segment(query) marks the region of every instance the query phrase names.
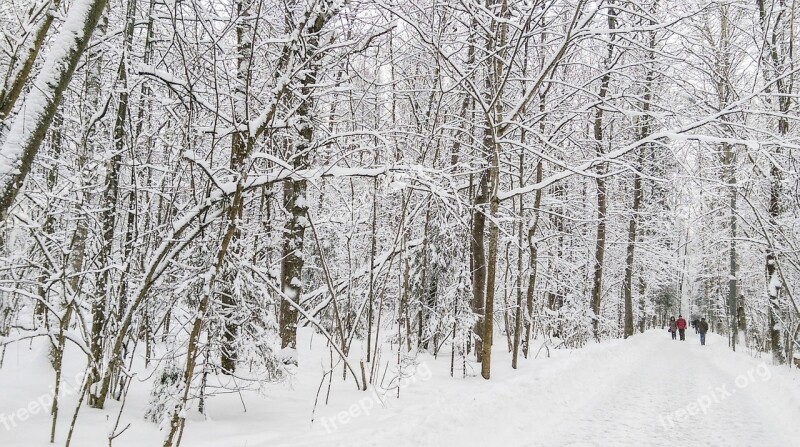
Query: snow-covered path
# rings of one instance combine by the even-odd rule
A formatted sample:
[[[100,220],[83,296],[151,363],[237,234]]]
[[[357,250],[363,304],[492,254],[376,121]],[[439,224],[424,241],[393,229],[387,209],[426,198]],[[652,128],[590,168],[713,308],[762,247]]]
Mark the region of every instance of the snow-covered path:
[[[680,445],[725,446],[794,446],[800,437],[800,404],[796,381],[755,359],[728,350],[726,339],[710,334],[707,346],[699,346],[698,336],[691,331],[684,342],[672,341],[666,332],[652,331],[612,345],[593,346],[565,357],[532,362],[524,369],[480,386],[450,388],[426,387],[427,396],[414,396],[416,403],[358,419],[328,434],[327,441],[336,445],[360,446],[665,446]],[[321,438],[312,436],[300,445],[320,445]]]
[[[390,447],[527,447],[688,446],[719,447],[741,446],[776,447],[800,445],[800,372],[771,366],[742,352],[731,352],[725,339],[710,333],[707,346],[701,346],[695,333],[688,333],[686,342],[672,341],[666,331],[650,331],[627,340],[611,340],[574,350],[551,350],[553,357],[523,360],[518,370],[512,370],[501,339],[495,350],[491,381],[476,377],[475,364],[468,379],[450,378],[448,354],[436,359],[428,355],[419,355],[417,369],[400,389],[400,399],[355,390],[351,381],[334,380],[329,405],[323,405],[326,393],[324,387],[311,424],[313,404],[325,363],[319,364],[324,343],[311,344],[308,331],[302,334],[301,368],[289,383],[276,384],[262,395],[251,392],[213,396],[204,415],[190,412],[183,447],[352,447],[367,446]],[[30,351],[17,344],[0,371],[0,447],[48,447],[49,417],[44,410],[10,426],[7,417],[34,401],[50,383],[45,347]],[[164,432],[143,418],[149,387],[145,383],[131,391],[120,424],[131,428],[113,442],[114,447],[160,446]],[[116,417],[119,406],[113,402],[106,411],[83,409],[73,445],[79,447],[106,447],[106,434]],[[56,445],[62,445],[76,397],[72,395],[63,406]]]
[[[725,339],[711,336],[711,343],[704,347],[697,344],[695,334],[689,334],[687,342],[673,341],[666,336],[658,337],[648,334],[631,341],[632,346],[622,347],[607,359],[596,359],[588,370],[594,372],[599,380],[590,381],[596,386],[573,404],[568,403],[554,410],[564,421],[546,437],[545,445],[710,445],[715,446],[794,445],[798,435],[796,418],[800,413],[794,412],[793,419],[772,411],[781,392],[770,387],[771,371],[764,365],[728,352]],[[629,355],[628,362],[620,357]]]

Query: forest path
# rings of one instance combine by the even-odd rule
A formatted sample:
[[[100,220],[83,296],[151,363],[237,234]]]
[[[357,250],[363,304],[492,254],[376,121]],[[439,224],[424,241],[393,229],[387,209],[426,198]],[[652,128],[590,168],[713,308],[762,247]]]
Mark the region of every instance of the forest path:
[[[706,346],[700,346],[699,337],[689,328],[685,341],[673,341],[667,333],[652,332],[635,337],[628,346],[622,346],[608,359],[591,361],[582,368],[597,373],[596,387],[574,403],[554,410],[563,417],[563,423],[550,433],[547,445],[592,446],[694,445],[715,446],[796,446],[797,426],[788,415],[774,409],[782,398],[771,384],[772,372],[765,364],[729,351],[726,339],[710,334]],[[628,357],[629,362],[620,362],[618,356]],[[795,405],[794,417],[800,416]]]
[[[450,376],[450,356],[444,353],[436,359],[426,353],[416,357],[417,366],[404,368],[407,381],[400,386],[400,400],[396,388],[379,397],[372,391],[356,391],[352,379],[342,380],[340,364],[332,381],[319,382],[330,354],[323,343],[311,344],[312,330],[301,331],[301,367],[289,381],[278,383],[263,395],[255,391],[210,395],[205,416],[190,411],[183,447],[567,447],[656,447],[667,446],[738,447],[777,447],[800,446],[800,375],[797,370],[770,366],[744,352],[731,352],[725,338],[709,333],[707,346],[700,346],[699,337],[690,330],[685,341],[672,341],[665,330],[652,330],[625,340],[608,340],[572,350],[558,350],[533,349],[531,358],[520,361],[519,370],[511,369],[505,341],[499,336],[494,350],[491,381],[483,381],[475,363],[466,363],[468,378],[462,380],[458,363],[455,379]],[[40,343],[33,350],[18,343],[6,353],[4,368],[0,369],[0,447],[49,447],[50,413],[36,406],[41,394],[52,382],[47,343]],[[128,397],[119,427],[131,425],[131,429],[112,443],[114,447],[162,446],[164,433],[157,425],[143,419],[150,397],[143,385]],[[120,406],[113,401],[107,410],[82,409],[73,445],[77,447],[105,447]],[[66,433],[78,395],[66,393],[58,426]],[[379,371],[378,379],[392,377],[396,345],[381,363],[389,372]],[[72,364],[63,383],[77,385],[71,378],[83,370],[83,364]],[[28,419],[8,419],[24,406],[32,409]],[[332,383],[329,402],[326,406],[327,384]],[[321,392],[311,422],[317,390]],[[61,437],[54,445],[64,445]]]
[[[800,436],[800,405],[795,384],[771,367],[742,353],[731,353],[724,338],[709,333],[706,347],[699,344],[699,336],[689,329],[685,341],[672,341],[666,331],[650,331],[627,340],[591,346],[565,356],[527,362],[520,371],[510,371],[500,367],[492,380],[479,388],[457,385],[436,387],[429,383],[413,386],[425,389],[423,394],[400,400],[393,409],[356,420],[326,435],[327,445],[368,446],[582,446],[666,446],[677,445],[778,447],[795,445]],[[319,445],[317,439],[290,445]]]

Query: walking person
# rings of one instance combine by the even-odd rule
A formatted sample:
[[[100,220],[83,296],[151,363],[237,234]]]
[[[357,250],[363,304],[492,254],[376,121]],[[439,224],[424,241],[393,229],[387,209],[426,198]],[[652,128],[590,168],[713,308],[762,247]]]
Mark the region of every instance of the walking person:
[[[705,319],[706,318],[701,318],[701,320],[698,324],[698,329],[700,336],[701,345],[705,345],[705,341],[706,333],[708,332],[709,326]]]
[[[680,339],[681,341],[685,341],[685,331],[687,326],[687,322],[686,321],[682,316],[683,315],[679,315],[679,317],[676,321],[676,325],[680,335]]]
[[[671,316],[670,319],[669,325],[669,329],[668,329],[671,333],[672,339],[676,341],[676,336],[677,328],[676,321],[674,316]]]

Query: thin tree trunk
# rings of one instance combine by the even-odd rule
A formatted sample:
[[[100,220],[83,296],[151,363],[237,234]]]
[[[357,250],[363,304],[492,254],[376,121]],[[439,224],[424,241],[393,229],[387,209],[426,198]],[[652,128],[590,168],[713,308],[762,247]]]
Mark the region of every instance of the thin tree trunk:
[[[56,114],[54,121],[55,125],[50,136],[50,145],[52,152],[53,163],[48,172],[46,183],[48,192],[52,194],[58,181],[59,163],[56,161],[60,159],[63,141],[62,129],[63,118],[60,114]],[[49,328],[49,318],[46,307],[44,303],[48,302],[48,291],[43,286],[47,281],[47,273],[43,272],[39,278],[39,285],[37,288],[37,293],[42,301],[35,305],[35,314],[39,319],[44,318],[46,326]],[[47,213],[41,230],[43,234],[48,236],[53,234],[55,219],[52,213]]]
[[[520,218],[517,228],[518,234],[517,271],[516,302],[512,356],[512,368],[517,369],[519,349],[521,341],[522,321],[522,317],[523,313],[522,309],[523,265],[523,227],[524,205],[524,200],[521,195],[519,198],[519,207],[518,211]],[[519,171],[521,185],[524,173],[524,152],[520,156]],[[522,138],[524,144],[524,132]]]
[[[723,151],[724,163],[729,191],[729,220],[730,242],[729,255],[728,288],[728,300],[731,318],[731,347],[735,352],[738,339],[738,328],[736,316],[738,305],[736,243],[737,231],[737,194],[736,177],[735,156],[733,151],[729,144],[723,143]]]
[[[632,336],[634,331],[633,316],[632,289],[635,244],[636,246],[638,216],[641,205],[643,192],[641,176],[638,171],[634,173],[632,214],[629,220],[628,239],[626,254],[625,274],[623,281],[624,305],[625,309],[624,318],[624,339]],[[643,166],[645,148],[641,148],[637,157],[637,169],[641,170]]]
[[[373,318],[374,296],[374,264],[376,248],[377,203],[377,178],[373,180],[372,215],[371,223],[370,242],[369,286],[368,299],[367,332],[367,353],[366,362],[370,363],[372,354],[371,350],[372,342]]]
[[[481,209],[487,203],[489,174],[485,170],[481,175],[477,188],[472,216],[471,235],[470,245],[472,264],[472,298],[470,304],[471,309],[476,318],[472,329],[475,340],[474,348],[477,362],[482,362],[482,354],[485,300],[486,267],[484,238],[485,228],[485,210]]]
[[[427,349],[428,342],[423,342],[425,322],[425,303],[427,299],[427,287],[429,264],[428,249],[430,242],[430,227],[429,223],[430,217],[430,204],[427,204],[424,221],[422,254],[423,256],[422,269],[420,281],[420,291],[418,299],[418,313],[417,318],[418,322],[417,335],[417,349]]]
[[[591,308],[594,315],[592,324],[595,338],[599,339],[599,321],[601,317],[602,282],[605,252],[607,205],[606,190],[606,184],[603,174],[605,173],[604,164],[601,164],[598,172],[599,176],[596,178],[597,192],[597,208],[598,222],[595,241],[595,258],[591,297]],[[603,118],[604,112],[603,103],[607,95],[611,76],[611,68],[613,64],[614,50],[614,34],[610,34],[607,53],[603,67],[605,71],[601,78],[600,89],[598,95],[600,103],[596,109],[593,127],[595,143],[595,149],[598,157],[602,157],[604,153],[603,145],[604,133],[603,129],[604,123]],[[614,2],[610,2],[608,17],[608,28],[613,31],[616,27],[616,10],[612,7]]]
[[[643,198],[642,179],[640,172],[644,169],[646,153],[650,147],[646,146],[639,149],[633,184],[633,202],[629,222],[625,274],[623,282],[623,286],[625,309],[624,336],[626,339],[634,334],[632,291],[635,248],[637,240],[637,228],[640,210]],[[652,131],[649,113],[651,109],[652,93],[654,78],[654,53],[656,42],[656,36],[655,31],[650,31],[648,44],[649,48],[647,57],[649,64],[646,69],[644,92],[641,108],[643,114],[641,118],[638,139],[643,140],[649,137]],[[650,14],[654,14],[658,3],[654,2],[651,6]],[[655,22],[651,18],[649,26],[654,26]],[[643,319],[640,331],[644,331]],[[644,318],[640,314],[640,319]]]
[[[199,303],[187,344],[187,359],[181,384],[182,388],[179,407],[171,413],[170,430],[165,439],[163,446],[168,447],[179,445],[185,423],[185,412],[188,401],[197,358],[201,332],[217,277],[221,270],[223,263],[231,242],[237,230],[237,221],[243,201],[243,188],[244,178],[239,179],[228,215],[228,225],[216,255],[215,261],[208,275],[203,288],[204,292]]]
[[[781,312],[779,299],[782,283],[777,266],[777,260],[774,249],[770,247],[767,252],[766,261],[766,279],[769,304],[768,311],[768,331],[773,362],[779,365],[785,364],[786,360],[781,332],[785,329],[779,319]],[[771,224],[774,226],[780,213],[779,200],[781,175],[779,169],[773,165],[771,173],[772,178],[770,191],[769,212]],[[734,318],[733,326],[738,326],[738,318]]]
[[[509,16],[509,10],[507,0],[501,0],[499,16],[502,20],[495,21],[493,25],[497,27],[497,35],[489,38],[487,42],[488,53],[492,54],[497,47],[502,49],[491,62],[492,69],[487,77],[487,90],[492,93],[495,106],[493,110],[487,111],[487,127],[484,146],[489,152],[488,185],[490,189],[489,201],[489,250],[486,271],[486,285],[483,334],[481,375],[485,379],[490,379],[495,287],[499,230],[496,218],[499,207],[500,145],[499,141],[503,138],[501,128],[498,124],[503,122],[503,88],[502,81],[504,77],[505,49],[508,27],[506,20]],[[492,4],[487,2],[487,6]]]
[[[529,266],[530,270],[528,284],[526,292],[526,317],[525,342],[523,345],[523,355],[527,359],[530,347],[530,342],[533,330],[534,298],[537,275],[538,259],[538,247],[535,241],[535,235],[538,227],[542,194],[542,189],[538,189],[535,194],[533,209],[534,215],[534,219],[533,224],[528,228],[527,240],[529,251]],[[536,166],[536,183],[541,182],[543,177],[543,163],[540,158]]]
[[[762,66],[767,83],[764,93],[771,94],[775,90],[776,95],[770,99],[778,112],[777,132],[783,141],[790,131],[788,117],[792,102],[794,76],[784,77],[785,72],[794,68],[788,63],[793,55],[794,23],[789,23],[789,33],[787,37],[784,20],[794,21],[794,2],[791,7],[791,15],[784,14],[789,7],[782,2],[778,5],[772,4],[768,11],[764,0],[757,0],[761,30],[765,37],[763,50],[767,63]],[[786,361],[782,332],[789,329],[782,327],[780,295],[783,284],[779,273],[777,253],[771,245],[766,252],[766,279],[768,299],[768,333],[774,363],[783,365]],[[781,233],[776,229],[781,212],[780,198],[782,190],[783,175],[775,160],[779,159],[781,152],[781,145],[775,145],[774,153],[771,157],[772,163],[769,174],[770,187],[769,198],[769,222],[775,235]],[[775,23],[770,23],[774,17]],[[782,46],[788,44],[788,48]]]
[[[127,5],[126,24],[123,37],[125,44],[116,76],[120,91],[116,116],[113,131],[114,152],[106,162],[107,170],[102,201],[100,221],[102,226],[102,240],[98,258],[101,270],[96,283],[95,296],[92,302],[92,334],[91,349],[93,360],[90,383],[98,383],[102,380],[100,368],[105,337],[104,332],[110,294],[110,266],[114,263],[112,253],[117,217],[117,211],[119,176],[125,144],[126,128],[128,109],[127,58],[130,57],[136,13],[136,0],[129,0]],[[94,408],[102,408],[103,402],[94,394],[90,394],[88,404]]]

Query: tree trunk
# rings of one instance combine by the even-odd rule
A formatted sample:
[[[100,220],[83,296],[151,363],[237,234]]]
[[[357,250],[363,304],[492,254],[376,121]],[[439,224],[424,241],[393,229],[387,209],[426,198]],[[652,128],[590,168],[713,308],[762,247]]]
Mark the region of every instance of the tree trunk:
[[[523,306],[522,298],[523,276],[523,260],[523,221],[521,217],[517,227],[518,236],[517,269],[517,283],[515,288],[516,296],[516,303],[514,323],[514,333],[512,355],[512,368],[517,369],[519,349],[521,341],[522,324],[523,316],[522,306]],[[521,180],[524,174],[524,153],[520,153],[519,174]],[[524,200],[522,196],[519,197],[519,206],[518,210],[519,216],[524,216]],[[524,144],[524,132],[521,140]]]
[[[179,445],[185,424],[186,408],[189,398],[192,381],[196,364],[201,332],[207,313],[211,296],[213,292],[216,279],[221,269],[231,242],[237,230],[236,224],[243,200],[243,187],[244,179],[240,178],[237,184],[236,189],[228,215],[228,225],[216,255],[215,261],[208,275],[203,288],[204,292],[199,303],[187,344],[187,358],[181,385],[182,387],[179,407],[172,412],[170,418],[170,430],[165,439],[163,446],[168,447]]]
[[[527,240],[529,251],[529,269],[530,267],[529,279],[526,294],[526,317],[525,342],[523,345],[523,355],[527,359],[530,347],[530,342],[533,330],[533,319],[534,297],[538,266],[538,246],[535,241],[535,237],[538,227],[542,195],[542,189],[538,189],[535,194],[533,210],[534,214],[534,219],[533,224],[528,228]],[[536,166],[536,183],[541,182],[543,177],[543,163],[540,158]]]
[[[488,152],[489,158],[488,177],[487,181],[490,189],[489,204],[489,253],[486,271],[486,283],[481,372],[483,378],[488,380],[490,376],[492,343],[493,339],[493,324],[494,302],[498,244],[499,240],[499,230],[496,218],[499,207],[500,147],[500,141],[503,137],[500,124],[503,120],[503,88],[505,47],[508,30],[507,20],[509,16],[509,10],[507,0],[502,0],[500,4],[499,19],[492,24],[496,29],[496,36],[490,36],[487,42],[487,53],[492,54],[497,48],[501,49],[491,61],[491,67],[486,80],[487,91],[490,92],[495,105],[493,109],[486,112],[486,132],[484,140],[484,147]],[[498,5],[492,0],[487,0],[487,6],[490,10]]]
[[[304,262],[303,255],[305,227],[304,220],[307,212],[306,197],[306,180],[291,180],[284,183],[284,206],[290,213],[290,217],[284,228],[283,257],[281,265],[281,291],[296,302],[299,298],[302,288],[302,270]],[[280,307],[280,335],[282,348],[296,348],[296,332],[298,313],[286,300],[282,300]],[[297,168],[301,168],[307,159],[307,154],[303,156],[298,156],[299,160],[293,165]]]
[[[470,304],[471,309],[476,318],[473,328],[473,335],[475,339],[475,350],[477,362],[482,362],[482,354],[485,300],[486,266],[484,241],[485,225],[485,210],[481,209],[487,203],[489,174],[485,170],[481,175],[477,189],[472,217],[471,236],[470,244],[472,264],[472,298]]]
[[[642,179],[640,172],[645,168],[646,153],[649,149],[649,145],[639,149],[637,158],[636,171],[634,173],[632,214],[629,222],[625,274],[623,282],[625,309],[624,338],[628,338],[634,334],[633,306],[632,297],[634,260],[639,214],[643,198]],[[649,63],[646,70],[643,100],[641,104],[642,116],[640,120],[640,125],[638,139],[643,140],[649,137],[652,131],[650,118],[651,102],[653,95],[652,91],[654,78],[654,54],[656,43],[656,35],[654,31],[650,31],[649,36],[647,59]],[[644,317],[640,314],[640,332],[644,332]],[[650,14],[654,14],[657,4],[655,1],[651,6]],[[651,18],[649,26],[655,26],[655,22]]]
[[[20,66],[19,70],[11,73],[4,84],[0,88],[0,124],[10,115],[28,80],[32,69],[51,26],[54,16],[50,11],[57,11],[60,5],[60,0],[45,1],[30,9],[30,14],[28,18],[28,24],[34,26],[28,34],[33,36],[33,40],[27,48],[23,45],[29,36],[23,36],[23,44],[16,49],[24,54],[15,53],[9,62],[8,67]]]
[[[628,241],[626,255],[625,274],[623,282],[624,302],[625,306],[624,327],[624,339],[632,336],[634,331],[633,316],[632,289],[634,259],[634,255],[637,233],[638,214],[641,206],[642,198],[642,180],[639,172],[634,172],[632,216],[629,220],[628,237]],[[641,170],[643,166],[644,153],[644,149],[640,149],[637,162],[637,169]]]
[[[92,302],[92,335],[91,348],[93,360],[90,383],[99,383],[102,378],[100,368],[103,352],[104,332],[110,294],[110,266],[114,264],[112,253],[117,217],[119,175],[125,144],[126,128],[128,109],[127,59],[130,55],[136,12],[136,0],[128,0],[124,38],[125,45],[118,69],[117,78],[120,93],[113,131],[114,152],[106,162],[106,176],[102,201],[100,221],[102,226],[101,245],[97,258],[100,263],[101,270],[96,283],[95,296]],[[91,393],[87,403],[94,408],[102,408],[104,402],[96,394]]]
[[[21,108],[19,114],[15,117],[0,151],[6,161],[0,168],[0,220],[5,220],[27,175],[49,127],[54,117],[60,101],[84,52],[93,33],[99,22],[106,4],[108,0],[78,0],[71,6],[61,30],[54,40],[61,43],[57,51],[53,51],[48,55]]]
[[[55,126],[50,135],[50,147],[52,151],[51,156],[54,161],[50,167],[46,179],[47,190],[51,195],[54,191],[58,180],[59,164],[54,160],[59,160],[62,152],[63,139],[62,130],[63,117],[58,113],[54,118]],[[38,319],[44,319],[47,328],[49,329],[49,316],[47,313],[47,309],[44,303],[48,302],[48,290],[44,289],[44,285],[47,281],[47,272],[42,272],[39,278],[39,284],[37,291],[41,301],[36,304],[34,313]],[[47,213],[41,230],[43,234],[48,236],[52,235],[54,229],[55,219],[52,213]]]
[[[236,3],[238,18],[236,25],[237,49],[237,65],[234,90],[233,107],[234,121],[238,128],[245,127],[249,117],[247,96],[249,91],[250,68],[252,57],[253,35],[251,18],[249,9],[252,2],[241,0]],[[233,288],[230,283],[233,273],[227,272],[227,279],[220,294],[220,306],[223,319],[222,338],[220,353],[220,365],[223,373],[228,374],[234,373],[236,369],[237,353],[234,345],[238,334],[238,325],[235,320],[235,313],[237,306]],[[248,132],[239,131],[232,133],[230,159],[230,170],[244,176],[245,160],[253,147],[253,142]],[[240,236],[240,231],[238,227],[233,236],[231,250],[238,251],[239,247],[237,243]],[[240,207],[238,219],[242,218],[242,211]]]
[[[604,164],[601,164],[598,170],[598,175],[596,179],[597,191],[597,207],[598,223],[596,231],[594,272],[591,295],[591,308],[594,315],[592,324],[595,338],[599,339],[599,320],[601,316],[602,284],[605,250],[607,206],[605,178],[601,177],[605,174]],[[603,103],[607,95],[611,76],[610,70],[613,64],[615,34],[610,34],[604,66],[605,71],[601,78],[600,90],[598,94],[599,104],[596,109],[593,127],[595,143],[595,149],[598,157],[604,156],[603,141],[604,136],[603,127]],[[610,6],[607,20],[609,29],[613,31],[616,26],[616,10]]]
[[[302,278],[305,223],[308,206],[306,198],[307,181],[302,180],[289,180],[284,183],[284,206],[291,215],[284,228],[283,259],[281,265],[281,290],[289,297],[293,299],[299,298],[302,290]],[[305,31],[308,35],[303,50],[303,57],[309,66],[300,81],[300,94],[297,99],[301,101],[296,113],[296,126],[299,138],[293,149],[292,167],[297,170],[308,168],[314,133],[314,127],[311,117],[313,107],[312,94],[316,84],[318,63],[313,60],[320,56],[316,54],[319,43],[319,33],[332,15],[334,11],[314,12],[318,14]],[[280,319],[279,323],[282,348],[295,348],[298,311],[283,299],[280,306]]]
[[[765,37],[763,50],[766,62],[762,67],[767,84],[764,92],[771,95],[774,89],[776,96],[769,98],[778,113],[777,132],[783,142],[789,131],[789,113],[792,103],[794,77],[785,75],[794,65],[790,63],[794,39],[794,6],[791,7],[791,14],[787,16],[784,12],[787,7],[782,1],[779,5],[773,4],[768,12],[764,0],[757,0],[761,30]],[[786,361],[782,331],[790,330],[781,325],[781,315],[780,292],[783,286],[778,265],[778,260],[774,245],[770,244],[766,257],[766,277],[768,300],[768,331],[774,363],[783,365]],[[772,164],[769,174],[770,187],[769,198],[769,222],[773,235],[779,235],[778,222],[781,213],[780,204],[783,176],[781,169],[776,163],[781,154],[781,145],[775,145],[774,154],[770,157]],[[790,33],[786,36],[787,22]],[[789,44],[789,48],[781,47]]]

